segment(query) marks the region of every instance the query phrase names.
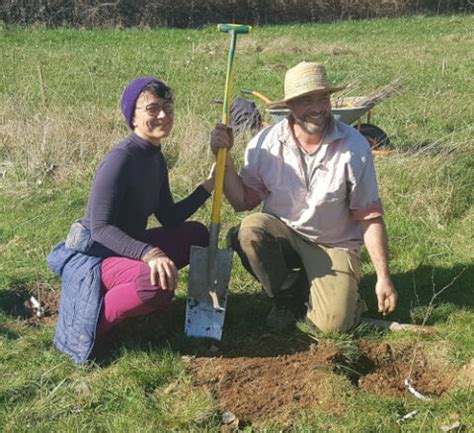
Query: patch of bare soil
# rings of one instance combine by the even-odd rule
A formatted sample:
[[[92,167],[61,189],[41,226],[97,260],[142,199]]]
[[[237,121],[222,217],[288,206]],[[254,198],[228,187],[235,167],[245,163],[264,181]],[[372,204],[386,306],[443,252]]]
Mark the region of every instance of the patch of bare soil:
[[[26,320],[30,324],[34,326],[54,324],[56,322],[58,313],[60,294],[47,284],[39,283],[30,288],[28,298],[24,303]]]
[[[193,376],[193,386],[205,386],[211,389],[218,401],[219,408],[223,412],[230,411],[246,424],[258,420],[276,419],[284,421],[288,420],[292,413],[298,411],[303,407],[310,407],[319,403],[318,390],[331,371],[331,366],[338,353],[334,346],[322,344],[316,349],[288,355],[269,357],[245,357],[225,358],[221,357],[207,358],[195,358],[190,366]]]
[[[406,346],[398,347],[384,343],[377,344],[364,342],[360,348],[374,364],[375,368],[367,374],[360,377],[358,381],[359,388],[379,394],[395,396],[407,396],[407,390],[404,383],[405,379],[409,379],[416,390],[427,396],[440,396],[448,390],[454,384],[456,372],[451,368],[437,361],[431,356],[424,353],[421,347]]]
[[[217,406],[222,413],[229,411],[236,415],[244,425],[262,422],[276,422],[290,424],[294,415],[304,409],[319,407],[337,414],[345,411],[343,398],[328,398],[328,381],[336,377],[334,374],[348,372],[347,386],[353,391],[359,389],[378,394],[396,396],[411,396],[404,384],[405,379],[409,378],[416,389],[424,395],[438,396],[447,391],[453,383],[455,372],[432,362],[429,356],[411,346],[396,347],[384,343],[366,342],[360,343],[357,356],[348,357],[343,350],[333,344],[323,341],[302,351],[276,356],[244,356],[236,357],[231,354],[221,353],[220,357],[196,357],[191,360],[189,366],[195,387],[206,387],[211,390],[217,401]],[[251,342],[252,348],[266,344],[264,340]]]

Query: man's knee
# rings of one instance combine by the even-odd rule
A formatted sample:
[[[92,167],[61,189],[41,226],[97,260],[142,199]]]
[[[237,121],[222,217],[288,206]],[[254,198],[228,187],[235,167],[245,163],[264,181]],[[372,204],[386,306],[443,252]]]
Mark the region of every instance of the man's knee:
[[[334,317],[330,315],[329,317],[318,317],[308,318],[311,324],[319,331],[324,333],[339,332],[346,332],[350,330],[353,326],[349,326],[348,321],[345,317]]]
[[[240,224],[229,229],[226,238],[227,242],[227,246],[238,252],[239,254],[242,252],[246,253],[251,251],[251,247],[260,243],[263,237],[264,233],[260,219],[258,216],[262,214],[253,214],[244,218]]]
[[[307,318],[320,332],[345,332],[349,331],[359,324],[361,316],[361,309],[356,305],[347,305],[345,309],[335,305],[336,306],[328,306],[324,309],[320,309],[316,311],[309,307],[307,314]]]
[[[244,252],[252,252],[257,248],[261,247],[273,237],[269,230],[268,223],[268,215],[261,213],[257,213],[248,216],[242,220],[238,232],[238,242]]]
[[[242,221],[240,225],[240,230],[246,230],[250,232],[255,231],[262,231],[275,234],[276,233],[272,233],[279,230],[275,227],[280,227],[283,223],[277,218],[272,215],[264,213],[259,212],[246,216]]]

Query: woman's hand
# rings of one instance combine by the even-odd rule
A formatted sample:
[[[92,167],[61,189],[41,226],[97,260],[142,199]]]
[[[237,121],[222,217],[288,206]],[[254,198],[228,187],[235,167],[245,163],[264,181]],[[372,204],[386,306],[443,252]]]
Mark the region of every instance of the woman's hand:
[[[234,140],[233,139],[233,135],[232,128],[220,123],[217,123],[214,129],[211,131],[210,142],[211,150],[215,156],[220,148],[224,148],[231,149],[233,145]]]
[[[163,290],[175,291],[178,281],[178,272],[175,264],[165,253],[158,249],[153,249],[142,258],[150,266],[150,277],[151,283],[155,286],[159,284]]]
[[[207,178],[202,184],[202,185],[206,190],[209,194],[211,194],[214,188],[215,179],[216,163],[213,163],[210,170],[209,174]]]
[[[172,260],[167,256],[163,252],[163,256],[158,256],[149,261],[148,264],[150,268],[150,277],[152,285],[158,285],[158,280],[163,291],[164,290],[174,291],[176,289],[178,281],[178,272],[176,266]]]

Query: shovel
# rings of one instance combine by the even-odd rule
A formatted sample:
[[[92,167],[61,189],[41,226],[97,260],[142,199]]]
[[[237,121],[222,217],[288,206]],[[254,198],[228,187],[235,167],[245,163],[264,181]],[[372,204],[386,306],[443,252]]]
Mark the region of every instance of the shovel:
[[[210,230],[210,239],[208,248],[193,246],[191,248],[187,303],[186,304],[185,332],[186,336],[221,340],[227,301],[228,287],[232,265],[233,249],[219,249],[218,245],[220,226],[220,217],[224,180],[225,165],[227,149],[220,148],[217,155],[217,160]],[[233,65],[237,34],[245,34],[250,32],[252,28],[246,25],[226,24],[220,24],[217,29],[222,32],[229,32],[231,36],[230,48],[228,57],[225,90],[222,119],[222,124],[229,125],[230,105],[234,73]]]

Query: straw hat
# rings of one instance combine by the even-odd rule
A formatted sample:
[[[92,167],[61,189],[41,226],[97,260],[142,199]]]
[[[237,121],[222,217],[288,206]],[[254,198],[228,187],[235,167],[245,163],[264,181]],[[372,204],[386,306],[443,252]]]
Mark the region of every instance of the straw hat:
[[[326,92],[333,93],[344,89],[344,87],[333,87],[328,80],[325,67],[322,64],[313,62],[301,62],[286,72],[284,86],[284,99],[280,101],[272,103],[270,107],[285,106],[287,102],[296,98],[316,93],[322,93]]]

